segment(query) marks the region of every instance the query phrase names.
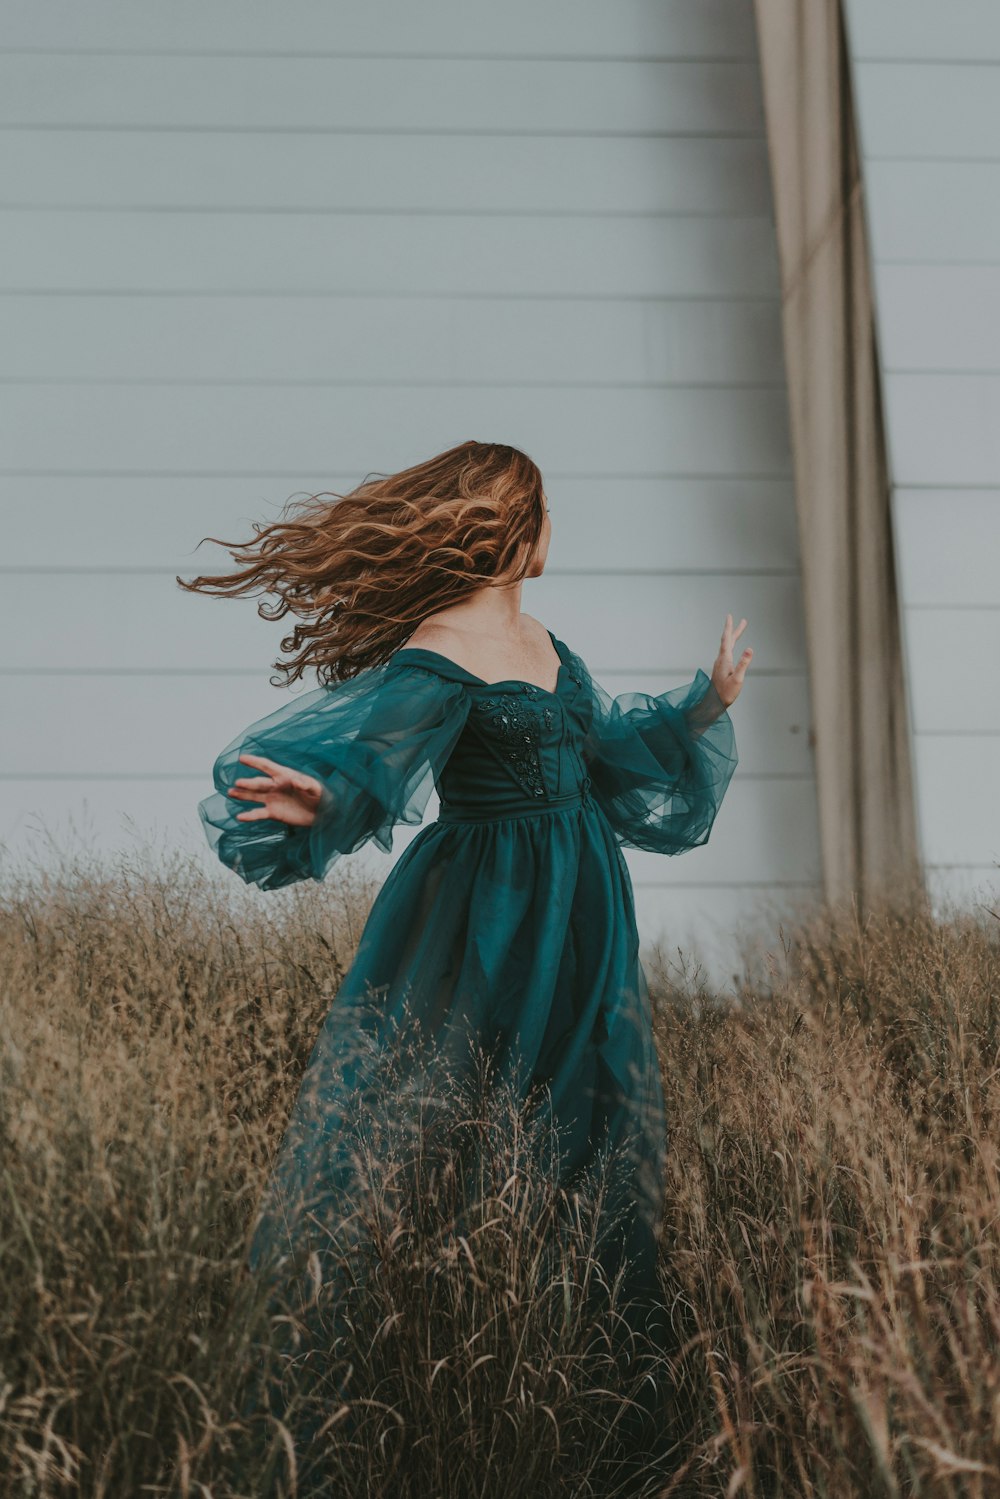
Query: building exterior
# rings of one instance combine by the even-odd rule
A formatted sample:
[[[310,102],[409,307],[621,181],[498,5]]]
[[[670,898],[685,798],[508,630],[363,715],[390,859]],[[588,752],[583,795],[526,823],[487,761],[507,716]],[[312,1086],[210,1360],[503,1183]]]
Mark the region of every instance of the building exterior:
[[[11,856],[45,857],[41,829],[61,840],[71,818],[97,848],[118,848],[143,835],[208,856],[196,811],[221,744],[285,699],[268,681],[284,625],[259,619],[254,603],[191,596],[174,579],[228,566],[227,554],[202,536],[239,540],[296,494],[347,489],[370,471],[402,467],[471,436],[525,447],[545,473],[554,531],[546,575],[525,585],[524,606],[582,654],[608,691],[664,691],[711,667],[727,611],[746,619],[755,657],[734,713],[741,764],[709,843],[676,860],[628,851],[643,942],[700,953],[717,983],[736,971],[738,944],[798,901],[877,885],[916,856],[951,888],[990,871],[1000,828],[971,803],[1000,730],[976,651],[998,608],[995,404],[1000,230],[984,208],[998,167],[983,154],[1000,95],[977,75],[978,142],[956,141],[971,159],[943,164],[925,117],[921,68],[961,85],[926,48],[986,42],[1000,58],[1000,31],[986,6],[960,0],[936,28],[931,6],[889,3],[838,6],[729,0],[511,0],[503,7],[459,3],[166,7],[56,3],[10,6],[0,60],[6,151],[0,173],[6,252],[0,262],[5,431],[0,490],[4,537],[0,838]],[[838,249],[804,320],[793,290],[811,261],[798,196],[812,166],[788,154],[807,69],[835,80],[809,127],[832,173],[857,122],[856,171],[828,181]],[[880,96],[890,87],[921,122],[902,150]],[[946,228],[920,193],[945,194],[969,223]],[[356,855],[379,874],[418,830],[399,829],[394,855]],[[905,28],[909,62],[882,56]],[[846,333],[829,359],[833,321]]]
[[[881,387],[886,432],[915,774],[915,796],[922,867],[934,897],[967,905],[996,900],[1000,866],[1000,805],[990,786],[1000,762],[1000,711],[987,663],[1000,614],[1000,9],[984,0],[965,0],[944,8],[924,0],[846,1],[845,20],[864,184]]]

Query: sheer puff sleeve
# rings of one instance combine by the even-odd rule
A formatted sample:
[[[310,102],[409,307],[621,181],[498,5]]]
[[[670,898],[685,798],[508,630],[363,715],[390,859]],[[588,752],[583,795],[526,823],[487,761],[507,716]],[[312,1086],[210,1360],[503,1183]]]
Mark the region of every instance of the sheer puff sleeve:
[[[462,731],[468,712],[469,698],[462,684],[391,660],[344,681],[305,692],[247,728],[220,752],[213,766],[214,793],[199,803],[198,811],[211,848],[244,880],[268,891],[307,878],[322,881],[337,859],[371,840],[390,853],[393,825],[420,823],[437,775]],[[226,795],[236,779],[256,776],[256,769],[238,761],[243,752],[262,755],[319,779],[324,790],[312,825],[298,828],[275,819],[238,820],[236,814],[262,804]]]
[[[733,722],[710,677],[700,668],[690,683],[655,696],[640,692],[623,693],[613,698],[596,682],[577,657],[579,676],[589,693],[588,726],[582,751],[595,796],[622,845],[664,854],[677,854],[706,842],[738,762]]]

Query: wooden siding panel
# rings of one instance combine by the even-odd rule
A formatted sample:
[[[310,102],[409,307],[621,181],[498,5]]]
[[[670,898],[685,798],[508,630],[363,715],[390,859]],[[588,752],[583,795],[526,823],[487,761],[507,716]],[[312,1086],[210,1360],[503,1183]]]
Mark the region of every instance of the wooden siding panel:
[[[628,852],[644,928],[677,931],[692,919],[710,939],[720,914],[813,886],[817,867],[814,787],[773,225],[751,9],[736,0],[560,0],[543,8],[517,0],[497,10],[437,0],[430,7],[290,4],[273,13],[229,3],[157,10],[104,0],[82,9],[57,0],[53,7],[9,6],[0,66],[6,151],[0,167],[0,375],[4,383],[0,520],[6,527],[0,668],[11,711],[0,734],[0,840],[23,849],[38,818],[91,811],[93,845],[111,850],[131,841],[124,813],[211,864],[195,814],[216,752],[246,723],[284,700],[266,677],[287,622],[261,622],[254,605],[187,596],[172,579],[230,565],[204,535],[240,538],[294,494],[347,489],[373,467],[396,468],[474,434],[522,444],[542,466],[553,507],[553,545],[547,575],[525,591],[525,606],[583,653],[608,691],[662,691],[711,666],[726,610],[751,618],[755,684],[735,710],[741,770],[711,843],[680,862]]]
[[[967,892],[1000,852],[1000,814],[989,794],[996,767],[1000,718],[982,670],[983,649],[1000,619],[1000,286],[1000,10],[988,0],[961,0],[945,8],[923,0],[847,0],[848,37],[857,89],[866,203],[872,228],[877,313],[916,757],[920,820],[930,887],[941,894]]]
[[[374,295],[397,298],[421,293],[441,298],[613,296],[623,305],[633,298],[668,295],[705,298],[777,297],[778,285],[773,229],[769,215],[716,217],[661,215],[556,215],[465,213],[296,213],[293,218],[248,207],[237,212],[32,209],[0,209],[5,251],[0,261],[0,289],[42,296],[66,293],[168,295],[180,292],[233,296]]]
[[[130,0],[105,0],[82,7],[73,0],[50,0],[42,10],[31,0],[8,0],[4,20],[4,46],[58,51],[73,48],[150,52],[273,53],[397,56],[551,56],[574,57],[671,56],[751,58],[756,54],[752,10],[736,0],[594,0],[507,0],[503,6],[470,5],[467,0],[435,0],[432,5],[414,6],[411,0],[383,0],[376,6],[333,0],[319,7],[311,0],[286,0],[280,8],[248,7],[240,0],[214,0],[210,7],[193,0],[177,0],[167,9]]]

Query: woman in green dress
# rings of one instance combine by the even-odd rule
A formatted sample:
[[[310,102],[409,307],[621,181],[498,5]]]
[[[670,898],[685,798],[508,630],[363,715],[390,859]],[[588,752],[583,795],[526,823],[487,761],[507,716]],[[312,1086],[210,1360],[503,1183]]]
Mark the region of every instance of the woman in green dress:
[[[663,1205],[667,1123],[624,846],[673,856],[706,842],[738,760],[729,708],[741,689],[751,650],[733,664],[733,645],[747,623],[727,619],[712,672],[657,696],[632,691],[610,698],[573,648],[520,609],[522,580],[543,572],[551,529],[541,474],[527,454],[506,445],[466,442],[399,474],[370,478],[334,504],[313,498],[305,516],[271,525],[233,551],[247,564],[238,572],[181,585],[221,593],[272,591],[301,621],[281,645],[300,654],[278,668],[292,678],[315,666],[322,683],[238,734],[214,762],[214,791],[198,808],[208,838],[222,862],[264,891],[326,877],[337,860],[370,840],[389,853],[395,825],[420,823],[432,788],[439,794],[440,815],[411,840],[386,877],[315,1045],[257,1220],[251,1263],[294,1255],[306,1228],[333,1224],[349,1188],[349,1095],[395,1025],[410,1017],[429,1056],[460,1072],[476,1041],[494,1057],[494,1076],[542,1095],[561,1136],[563,1179],[572,1181],[609,1147],[621,1154],[609,1207],[616,1225],[601,1250],[607,1272],[627,1265],[626,1293],[637,1306],[655,1297],[657,1240]]]

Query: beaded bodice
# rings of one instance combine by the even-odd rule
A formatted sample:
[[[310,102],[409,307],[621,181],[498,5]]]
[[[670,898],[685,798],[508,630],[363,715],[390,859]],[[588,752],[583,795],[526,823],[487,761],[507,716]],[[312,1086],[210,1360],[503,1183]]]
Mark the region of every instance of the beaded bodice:
[[[522,815],[532,810],[547,810],[588,797],[590,779],[581,753],[584,735],[576,679],[564,672],[554,693],[527,682],[469,684],[469,711],[464,729],[438,779],[442,817]]]
[[[469,715],[483,734],[486,745],[493,747],[519,784],[528,794],[540,798],[545,796],[547,789],[541,755],[542,736],[553,729],[557,710],[549,702],[538,702],[542,690],[525,683],[519,689],[474,696]]]
[[[428,671],[462,682],[469,697],[466,723],[436,780],[442,819],[517,816],[533,810],[548,810],[589,799],[590,779],[582,754],[589,702],[577,675],[564,658],[554,691],[521,680],[487,683],[437,653],[409,648],[399,653],[411,670]]]

